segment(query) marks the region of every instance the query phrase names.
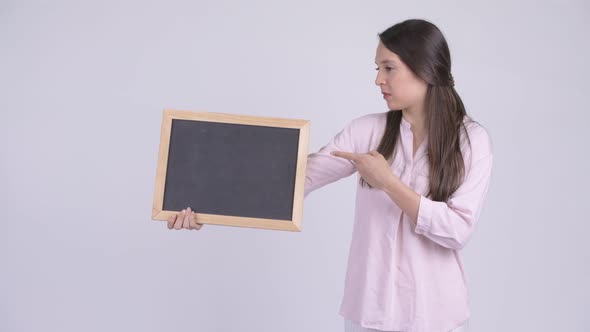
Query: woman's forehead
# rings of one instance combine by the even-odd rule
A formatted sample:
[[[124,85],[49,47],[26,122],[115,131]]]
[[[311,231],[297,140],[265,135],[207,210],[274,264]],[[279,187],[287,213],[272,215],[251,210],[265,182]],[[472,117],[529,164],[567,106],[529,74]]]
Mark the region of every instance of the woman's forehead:
[[[377,64],[382,64],[389,63],[396,64],[400,62],[400,60],[398,56],[393,52],[392,52],[385,47],[384,47],[382,43],[379,43],[379,47],[377,49],[375,60],[376,65]]]

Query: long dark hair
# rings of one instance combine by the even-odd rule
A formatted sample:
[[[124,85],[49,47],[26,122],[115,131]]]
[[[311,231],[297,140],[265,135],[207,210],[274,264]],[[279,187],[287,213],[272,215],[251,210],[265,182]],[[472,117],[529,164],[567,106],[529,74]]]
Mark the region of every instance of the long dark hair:
[[[454,81],[451,71],[451,60],[448,45],[441,31],[433,24],[427,21],[418,19],[410,19],[394,25],[377,35],[386,48],[397,55],[416,75],[428,84],[425,100],[425,125],[428,132],[428,144],[427,155],[430,163],[429,192],[425,195],[436,201],[446,201],[456,191],[463,181],[465,169],[464,162],[460,147],[460,133],[462,129],[469,140],[463,120],[467,114],[463,102],[454,87]],[[402,114],[401,110],[390,110],[387,114],[387,120],[385,132],[377,149],[385,158],[391,161],[399,135]],[[361,185],[369,184],[361,177]]]

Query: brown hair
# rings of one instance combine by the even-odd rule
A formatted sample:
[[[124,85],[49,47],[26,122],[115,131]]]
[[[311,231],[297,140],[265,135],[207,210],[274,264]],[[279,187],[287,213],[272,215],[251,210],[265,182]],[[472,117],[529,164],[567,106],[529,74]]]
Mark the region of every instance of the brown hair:
[[[446,201],[456,191],[463,181],[465,169],[464,162],[460,147],[460,133],[463,129],[469,141],[463,120],[466,113],[462,100],[454,88],[454,80],[451,73],[451,61],[449,49],[446,41],[440,30],[433,24],[427,21],[418,19],[411,19],[395,24],[378,35],[384,46],[399,57],[414,73],[428,84],[425,102],[426,127],[428,131],[428,144],[427,155],[430,163],[429,188],[427,196],[436,201]],[[377,149],[386,159],[392,158],[399,135],[402,113],[398,110],[390,110],[387,114],[387,120],[385,132]],[[361,185],[369,184],[361,177]]]

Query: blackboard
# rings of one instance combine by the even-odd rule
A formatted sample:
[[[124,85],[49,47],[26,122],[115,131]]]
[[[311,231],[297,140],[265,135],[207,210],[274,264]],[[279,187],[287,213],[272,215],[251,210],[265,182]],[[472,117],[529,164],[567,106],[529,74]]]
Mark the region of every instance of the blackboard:
[[[308,147],[309,121],[303,120],[208,112],[198,112],[167,109],[163,111],[152,219],[165,221],[171,213],[175,213],[189,206],[197,214],[198,223],[282,230],[300,231],[303,205],[303,194]]]

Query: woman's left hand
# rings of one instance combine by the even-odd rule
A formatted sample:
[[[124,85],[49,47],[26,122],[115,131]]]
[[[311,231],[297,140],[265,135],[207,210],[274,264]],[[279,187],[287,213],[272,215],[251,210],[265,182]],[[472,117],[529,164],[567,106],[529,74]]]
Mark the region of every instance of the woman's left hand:
[[[382,190],[386,188],[395,180],[395,176],[392,171],[389,164],[382,154],[374,150],[367,153],[355,153],[340,151],[332,151],[331,154],[340,157],[353,161],[360,175],[373,187]]]

